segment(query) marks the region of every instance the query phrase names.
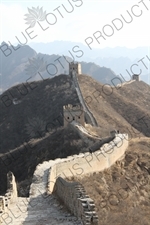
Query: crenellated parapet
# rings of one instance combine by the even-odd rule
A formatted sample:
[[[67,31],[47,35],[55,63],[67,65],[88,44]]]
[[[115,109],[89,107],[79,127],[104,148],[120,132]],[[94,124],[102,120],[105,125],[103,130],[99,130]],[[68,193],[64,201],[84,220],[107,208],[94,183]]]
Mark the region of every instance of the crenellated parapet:
[[[126,134],[116,134],[116,136],[113,140],[108,143],[104,144],[100,149],[92,153],[87,152],[83,154],[82,152],[78,155],[71,156],[66,158],[67,159],[62,159],[54,161],[52,166],[51,167],[48,179],[48,193],[52,193],[56,181],[58,177],[67,178],[80,176],[80,177],[91,173],[103,171],[103,170],[108,168],[113,165],[116,161],[120,159],[124,156],[125,152],[128,147],[128,135]]]
[[[82,105],[84,113],[85,113],[85,119],[86,123],[93,125],[91,126],[96,126],[97,128],[98,124],[94,116],[90,110],[89,109],[83,97],[80,87],[77,75],[81,74],[81,64],[72,62],[72,63],[69,64],[69,72],[73,85],[76,90],[81,106]]]
[[[75,215],[77,218],[82,220],[83,224],[84,225],[98,225],[98,217],[95,210],[95,205],[93,200],[87,195],[85,190],[83,186],[80,183],[76,182],[71,183],[64,180],[63,178],[59,177],[57,179],[55,184],[53,193],[56,194],[67,207],[71,213]]]
[[[17,194],[17,187],[16,183],[15,178],[12,172],[9,171],[7,175],[7,190],[4,196],[0,196],[0,216],[5,212],[6,212],[9,206],[9,204],[16,201],[18,195]]]
[[[112,141],[108,142],[103,145],[97,150],[92,153],[88,152],[77,155],[70,156],[66,158],[58,158],[55,160],[51,160],[38,165],[34,173],[33,180],[30,190],[30,197],[28,201],[35,200],[40,198],[43,205],[46,204],[44,210],[45,214],[44,215],[46,218],[47,214],[47,207],[50,207],[52,211],[54,207],[44,202],[43,196],[50,196],[51,199],[53,197],[49,194],[55,193],[64,203],[74,216],[76,216],[85,225],[98,225],[98,219],[95,208],[95,205],[93,201],[87,194],[84,188],[80,183],[76,182],[70,183],[67,178],[83,177],[86,175],[102,171],[110,167],[117,161],[122,159],[128,146],[128,135],[115,132],[115,136]],[[9,208],[13,213],[13,208],[17,203],[17,190],[15,178],[11,171],[7,175],[7,190],[5,195],[0,197],[0,220],[4,219],[2,225],[5,222],[4,217],[6,217],[9,212]],[[78,127],[78,129],[91,138],[89,133],[88,135],[83,127]],[[37,207],[36,207],[33,214],[28,215],[32,222],[32,215],[36,214]],[[23,222],[24,214],[20,213],[20,217]],[[17,225],[16,221],[17,219],[15,217],[13,225]],[[92,146],[93,149],[97,148],[97,145]],[[55,216],[51,220],[56,220]],[[98,137],[94,137],[96,141]]]
[[[118,160],[122,159],[128,146],[128,134],[120,134],[115,132],[115,138],[108,143],[103,145],[99,150],[92,153],[88,153],[71,156],[64,159],[57,159],[56,163],[53,162],[52,166],[51,166],[49,175],[48,180],[48,185],[47,189],[48,194],[55,193],[63,202],[73,215],[74,215],[79,219],[81,219],[84,225],[98,225],[98,217],[95,211],[95,205],[93,201],[86,193],[83,186],[77,182],[70,183],[65,180],[66,178],[79,177],[77,176],[83,177],[88,174],[91,174],[95,172],[99,172],[110,167],[112,165]],[[114,137],[114,132],[113,135]]]

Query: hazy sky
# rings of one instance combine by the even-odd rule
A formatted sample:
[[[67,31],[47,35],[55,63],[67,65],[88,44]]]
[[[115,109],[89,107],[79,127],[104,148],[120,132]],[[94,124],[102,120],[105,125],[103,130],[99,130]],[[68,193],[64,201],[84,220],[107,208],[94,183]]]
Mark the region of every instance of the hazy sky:
[[[121,0],[117,1],[113,0],[108,1],[106,0],[82,0],[83,4],[81,6],[81,0],[69,0],[59,0],[51,1],[53,0],[35,1],[18,0],[14,1],[0,0],[0,44],[2,41],[14,43],[18,43],[16,36],[23,41],[25,40],[21,32],[27,35],[25,32],[29,25],[25,24],[25,16],[23,16],[29,12],[27,8],[38,7],[43,7],[44,12],[46,9],[46,14],[51,13],[47,16],[47,20],[40,22],[43,28],[50,27],[46,30],[44,32],[37,23],[33,28],[29,28],[28,33],[32,32],[31,37],[37,36],[32,40],[28,37],[28,42],[50,42],[56,40],[60,40],[73,41],[85,43],[86,38],[88,43],[94,41],[90,46],[99,48],[121,46],[133,48],[141,46],[149,46],[150,38],[150,30],[149,26],[150,18],[150,1],[148,0],[139,1],[125,0],[126,1]],[[121,15],[128,21],[130,18],[127,11],[127,9],[132,16],[133,20],[130,24],[125,22]],[[73,12],[67,13],[64,8],[71,10],[70,2],[73,6]],[[97,41],[96,39],[101,33],[104,38],[100,37]],[[122,29],[118,30],[114,26],[121,27],[122,25]],[[111,21],[117,18],[113,25]],[[49,23],[56,23],[53,25],[49,25],[47,21],[49,21]],[[53,11],[58,7],[61,14],[57,10]],[[123,24],[120,24],[122,20]],[[93,35],[95,32],[95,38]]]

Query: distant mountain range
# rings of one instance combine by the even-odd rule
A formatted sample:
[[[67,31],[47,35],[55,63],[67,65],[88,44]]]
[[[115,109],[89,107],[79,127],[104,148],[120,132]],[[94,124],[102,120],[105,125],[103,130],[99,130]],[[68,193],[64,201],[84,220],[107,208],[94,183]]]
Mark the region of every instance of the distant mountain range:
[[[23,181],[25,190],[32,179],[33,173],[38,164],[51,159],[66,157],[69,155],[77,154],[82,150],[83,146],[79,135],[63,126],[63,106],[69,104],[76,104],[80,102],[75,88],[72,84],[70,76],[61,75],[45,81],[37,81],[32,84],[25,84],[24,88],[22,84],[12,87],[1,95],[0,108],[0,163],[0,194],[6,191],[6,175],[8,171],[12,171],[15,175],[17,181],[21,186]],[[145,136],[150,137],[150,86],[143,82],[134,82],[124,85],[119,89],[107,87],[103,90],[103,85],[93,79],[92,77],[83,75],[78,76],[80,86],[83,96],[87,103],[90,110],[93,114],[97,121],[99,126],[99,133],[101,137],[108,136],[110,131],[116,129],[123,133],[129,133],[130,140],[135,136],[142,144],[141,152],[145,145],[150,146],[149,142],[145,143],[141,141],[141,137]],[[5,157],[2,161],[1,157]]]
[[[113,70],[116,75],[120,75],[120,74],[127,79],[129,79],[129,76],[126,70],[130,71],[130,69],[133,64],[137,64],[139,66],[134,66],[134,70],[133,68],[134,73],[139,73],[140,69],[142,70],[141,75],[141,80],[145,81],[145,82],[150,84],[150,61],[145,57],[147,56],[145,55],[150,56],[150,47],[139,47],[134,49],[130,49],[125,47],[105,48],[101,49],[97,49],[95,48],[91,50],[86,46],[81,43],[65,41],[53,41],[55,42],[43,43],[31,43],[30,46],[38,52],[49,54],[57,54],[70,56],[71,52],[77,61],[93,62],[102,67],[111,68],[111,70]],[[82,50],[83,54],[75,53],[73,53],[73,49],[76,45],[79,48],[75,47],[74,51],[81,50]],[[143,63],[138,61],[142,59],[143,57]],[[82,54],[82,57],[78,57],[81,56]],[[146,67],[144,65],[145,63]]]
[[[150,84],[150,65],[149,48],[144,47],[140,47],[135,49],[128,49],[124,47],[97,49],[90,50],[88,47],[80,43],[69,42],[61,41],[54,41],[46,44],[42,43],[34,43],[24,46],[15,46],[16,51],[12,50],[12,53],[6,57],[1,50],[0,53],[0,93],[17,84],[25,82],[28,78],[29,81],[36,80],[51,78],[56,75],[63,74],[68,74],[68,63],[74,60],[81,62],[82,66],[82,73],[87,74],[91,76],[98,81],[104,84],[106,83],[112,85],[112,79],[119,76],[123,82],[131,80],[132,71],[137,74],[141,71],[140,79],[149,84]],[[43,57],[43,64],[45,61],[45,68],[47,65],[47,70],[42,70],[42,73],[38,74],[39,67],[42,66],[43,68],[42,61]],[[121,82],[119,77],[119,79],[115,79],[115,84]],[[4,46],[4,45],[8,43],[3,42],[0,47]]]
[[[72,50],[74,46],[79,46],[79,47],[84,53],[84,54],[81,60],[85,58],[87,59],[86,61],[93,59],[95,59],[99,57],[103,58],[107,58],[111,57],[116,58],[124,57],[124,58],[128,57],[130,60],[134,61],[134,60],[139,58],[139,59],[143,58],[147,53],[148,56],[150,47],[149,46],[145,47],[139,47],[134,49],[130,49],[125,47],[117,47],[111,48],[109,47],[101,49],[96,48],[92,48],[92,50],[90,50],[87,46],[83,44],[78,42],[62,41],[52,41],[54,42],[44,43],[29,43],[29,45],[39,53],[39,52],[47,54],[58,54],[62,55],[63,54],[68,55],[68,52]]]
[[[53,54],[52,53],[54,52],[49,50],[49,54],[38,53],[30,47],[28,45],[24,46],[18,46],[20,45],[14,47],[15,49],[19,48],[16,51],[12,50],[12,52],[9,56],[5,56],[1,50],[0,53],[0,57],[1,61],[0,66],[0,93],[15,85],[22,83],[40,80],[54,77],[55,75],[64,74],[69,74],[68,68],[69,70],[69,62],[74,61],[71,57]],[[82,73],[90,75],[98,81],[104,84],[106,83],[112,85],[112,79],[116,78],[115,73],[111,69],[99,66],[94,63],[81,62],[82,68]],[[3,42],[0,47],[4,46],[7,43]],[[120,82],[119,80],[115,79],[115,84]]]
[[[79,101],[75,87],[74,88],[70,77],[63,74],[55,77],[51,79],[36,81],[33,83],[26,83],[24,86],[20,84],[9,89],[2,94],[0,104],[1,113],[0,118],[0,153],[5,152],[19,146],[26,141],[39,136],[39,134],[34,135],[34,130],[28,128],[34,128],[34,124],[37,124],[37,129],[41,128],[40,133],[44,136],[46,131],[42,131],[42,127],[49,123],[49,128],[58,125],[63,124],[62,116],[58,121],[54,119],[60,116],[58,115],[63,115],[63,106],[67,104],[79,103]],[[133,131],[133,127],[141,132],[146,136],[150,136],[150,131],[149,127],[150,123],[150,86],[143,82],[134,82],[124,85],[120,88],[107,87],[103,88],[103,85],[95,80],[91,76],[83,75],[78,75],[79,83],[83,96],[91,110],[103,131],[110,126],[110,131],[116,126],[124,132],[128,128],[131,134]],[[92,68],[90,64],[88,68]],[[134,135],[139,133],[136,131]]]

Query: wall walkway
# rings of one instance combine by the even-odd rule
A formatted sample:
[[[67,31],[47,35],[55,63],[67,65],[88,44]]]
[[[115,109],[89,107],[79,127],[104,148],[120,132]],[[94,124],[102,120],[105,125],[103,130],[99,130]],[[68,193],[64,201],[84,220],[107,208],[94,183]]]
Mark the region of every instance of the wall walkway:
[[[76,72],[74,71],[72,74],[72,80],[77,93],[79,99],[81,104],[82,104],[84,112],[85,112],[85,116],[86,116],[87,123],[91,124],[93,126],[98,126],[97,122],[95,118],[88,108],[84,100],[79,84]]]

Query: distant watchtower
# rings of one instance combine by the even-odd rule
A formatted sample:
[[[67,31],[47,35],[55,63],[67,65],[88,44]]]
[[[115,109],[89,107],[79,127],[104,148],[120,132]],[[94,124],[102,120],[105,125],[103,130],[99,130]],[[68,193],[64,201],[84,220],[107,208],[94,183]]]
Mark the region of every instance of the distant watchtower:
[[[64,127],[65,127],[70,123],[73,121],[75,121],[79,123],[83,126],[85,126],[85,120],[83,108],[80,104],[76,105],[73,105],[70,104],[63,106],[64,122]]]
[[[82,74],[81,68],[81,64],[79,63],[72,62],[70,63],[69,64],[69,75],[72,75],[73,70],[74,71],[78,74]]]
[[[140,76],[135,74],[132,76],[132,80],[139,81],[140,81]]]

